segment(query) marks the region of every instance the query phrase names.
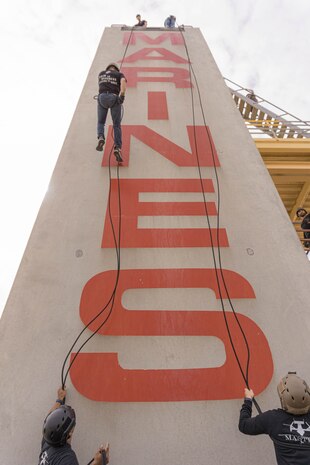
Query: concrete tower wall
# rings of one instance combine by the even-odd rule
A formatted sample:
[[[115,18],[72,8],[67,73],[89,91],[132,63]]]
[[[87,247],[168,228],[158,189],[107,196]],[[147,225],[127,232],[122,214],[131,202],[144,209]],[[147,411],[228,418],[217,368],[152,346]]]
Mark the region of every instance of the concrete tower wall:
[[[77,423],[73,443],[81,465],[88,462],[99,444],[109,440],[111,447],[111,465],[154,465],[160,463],[195,465],[209,463],[246,465],[251,462],[268,465],[274,461],[273,447],[268,438],[250,438],[240,434],[237,425],[244,383],[229,342],[221,305],[221,295],[227,311],[227,320],[242,368],[246,370],[247,355],[244,341],[229,306],[228,293],[250,346],[249,381],[263,410],[277,406],[276,385],[279,378],[292,368],[307,377],[310,321],[306,306],[310,296],[308,264],[279,197],[199,29],[185,27],[184,32],[150,29],[132,32],[114,26],[105,30],[14,283],[0,326],[1,464],[37,463],[43,417],[55,399],[63,361],[76,336],[109,300],[116,284],[115,300],[109,320],[78,355],[67,380],[68,394],[67,402],[77,410]],[[97,75],[108,63],[123,59],[122,68],[128,80],[123,122],[123,166],[118,169],[112,156],[109,169],[109,150],[111,146],[111,127],[103,156],[95,151]],[[220,276],[220,291],[217,281],[199,173],[199,163],[214,244],[219,243],[226,292]],[[109,189],[111,215],[118,239],[118,185],[121,193],[121,272],[117,282],[117,260],[109,219]],[[90,337],[107,314],[109,308],[83,334]],[[190,78],[184,38],[195,75]],[[219,207],[215,163],[220,186]]]

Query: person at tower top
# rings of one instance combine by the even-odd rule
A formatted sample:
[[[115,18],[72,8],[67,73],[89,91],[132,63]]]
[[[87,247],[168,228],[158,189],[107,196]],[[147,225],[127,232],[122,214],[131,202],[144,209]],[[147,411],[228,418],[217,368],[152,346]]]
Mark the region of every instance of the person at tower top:
[[[138,23],[133,26],[135,27],[147,27],[147,21],[145,20],[141,20],[141,16],[142,15],[138,14],[137,13],[136,18],[138,22]]]
[[[164,27],[167,28],[175,28],[176,17],[172,15],[168,16],[170,17],[167,17],[164,23]]]
[[[243,434],[251,435],[268,434],[274,443],[277,465],[310,465],[310,394],[308,385],[304,380],[297,376],[295,372],[289,372],[286,376],[282,378],[277,387],[278,394],[280,398],[281,408],[267,411],[251,418],[252,412],[252,402],[254,395],[253,390],[245,388],[245,398],[240,412],[239,423],[239,429]]]
[[[59,388],[57,394],[57,399],[45,418],[43,425],[43,436],[41,446],[41,451],[39,457],[39,465],[79,465],[75,452],[71,449],[71,442],[76,423],[76,418],[74,409],[64,403],[67,394],[65,389]],[[93,459],[92,465],[107,465],[109,462],[109,446],[107,443],[106,447],[100,446]]]
[[[105,70],[100,72],[98,78],[99,92],[97,110],[98,117],[97,126],[97,131],[98,143],[96,149],[98,151],[102,151],[105,143],[105,138],[104,133],[106,120],[109,108],[111,113],[113,123],[114,139],[114,154],[117,160],[120,164],[123,160],[121,151],[122,147],[122,132],[121,128],[122,110],[122,105],[125,99],[126,83],[126,79],[123,73],[120,72],[119,66],[115,63],[109,63]]]
[[[308,211],[303,208],[299,208],[296,212],[296,217],[297,215],[298,219],[302,220],[301,225],[300,225],[302,230],[306,230],[303,234],[305,239],[310,239],[310,213],[306,213]],[[310,248],[310,240],[304,242],[304,247],[306,248]],[[309,250],[307,250],[306,252],[307,256],[309,254]]]

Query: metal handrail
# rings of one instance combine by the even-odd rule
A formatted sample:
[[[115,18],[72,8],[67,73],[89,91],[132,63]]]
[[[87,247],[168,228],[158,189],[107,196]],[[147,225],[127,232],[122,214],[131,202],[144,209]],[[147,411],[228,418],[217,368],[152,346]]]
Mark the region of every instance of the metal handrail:
[[[280,118],[282,118],[287,115],[292,117],[296,122],[303,123],[307,126],[310,126],[310,121],[304,120],[303,120],[289,112],[274,104],[255,93],[255,96],[260,100],[256,103],[260,103],[262,102],[266,103],[272,107],[283,112],[281,115],[274,115]],[[238,89],[235,89],[236,91],[241,90],[248,93],[251,90],[248,88],[246,88],[240,85],[229,79],[224,77],[224,80],[229,82],[234,85],[238,87]],[[254,105],[255,105],[255,101],[252,101]],[[234,91],[234,88],[230,90]]]
[[[277,119],[245,119],[246,123],[251,124],[251,123],[255,123],[255,125],[259,125],[259,124],[263,125],[265,123],[268,125],[278,126],[284,124],[283,121],[281,121]],[[298,128],[305,126],[304,127],[308,128],[307,131],[310,131],[310,126],[305,124],[301,125],[299,125]],[[297,123],[294,121],[287,121],[285,122],[289,123],[293,125]]]
[[[310,121],[306,121],[301,119],[266,100],[256,94],[253,94],[255,98],[251,98],[248,94],[244,95],[245,92],[249,93],[250,89],[245,88],[227,78],[224,79],[238,88],[234,89],[228,86],[232,94],[234,100],[241,114],[245,121],[250,133],[253,134],[272,137],[277,139],[292,138],[310,138]],[[262,103],[270,105],[271,109],[261,105]],[[278,112],[278,115],[275,111],[275,108]]]

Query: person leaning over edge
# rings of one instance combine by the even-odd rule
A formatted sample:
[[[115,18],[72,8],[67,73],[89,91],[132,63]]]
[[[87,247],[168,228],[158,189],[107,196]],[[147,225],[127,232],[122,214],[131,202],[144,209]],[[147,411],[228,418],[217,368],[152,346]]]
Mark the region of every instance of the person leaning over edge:
[[[41,450],[39,458],[39,465],[79,465],[75,452],[71,449],[71,442],[76,422],[75,410],[63,402],[66,396],[66,390],[60,388],[58,391],[58,397],[55,403],[45,418],[43,426],[43,436],[41,446]],[[100,446],[93,459],[93,465],[105,465],[109,463],[109,446],[107,443],[106,447]]]
[[[98,80],[99,90],[97,110],[98,114],[97,131],[98,143],[96,149],[98,151],[102,151],[105,143],[104,130],[108,111],[110,108],[113,123],[114,139],[114,154],[118,162],[122,162],[121,147],[122,149],[122,132],[121,128],[122,112],[121,108],[125,98],[126,84],[126,79],[123,73],[121,73],[118,65],[114,63],[109,63],[105,70],[99,73]]]
[[[142,15],[138,14],[137,13],[136,18],[138,22],[138,23],[133,26],[135,27],[147,27],[147,21],[145,20],[141,20],[141,16]]]
[[[176,17],[172,15],[168,16],[164,22],[164,27],[167,28],[175,28]]]
[[[240,412],[239,425],[239,429],[243,434],[251,435],[268,434],[273,442],[278,465],[310,465],[310,395],[309,388],[306,382],[297,376],[295,372],[289,372],[278,384],[277,389],[282,408],[267,411],[251,418],[252,412],[252,401],[254,394],[252,390],[245,388],[245,398]]]

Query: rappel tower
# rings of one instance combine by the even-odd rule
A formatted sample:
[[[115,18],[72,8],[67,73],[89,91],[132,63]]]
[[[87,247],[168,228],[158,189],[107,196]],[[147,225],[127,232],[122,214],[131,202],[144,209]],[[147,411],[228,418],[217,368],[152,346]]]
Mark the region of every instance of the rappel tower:
[[[297,369],[303,377],[308,375],[309,330],[310,320],[306,306],[310,296],[308,264],[281,200],[199,29],[187,26],[178,29],[150,28],[140,30],[113,25],[105,30],[89,73],[14,283],[0,326],[1,456],[4,464],[36,463],[40,444],[42,421],[61,382],[61,367],[69,350],[65,372],[69,403],[77,410],[77,422],[73,444],[81,464],[88,462],[96,445],[108,439],[111,447],[111,465],[154,465],[158,463],[200,465],[207,463],[247,465],[251,462],[269,465],[274,455],[272,444],[262,437],[254,441],[240,434],[237,427],[239,410],[246,381],[252,387],[263,410],[276,406],[276,381],[289,370]],[[96,107],[97,75],[111,60],[119,63],[128,83],[122,123],[124,164],[118,166],[112,154],[113,136],[110,125],[103,155],[96,152]],[[74,347],[73,342],[82,331]]]

